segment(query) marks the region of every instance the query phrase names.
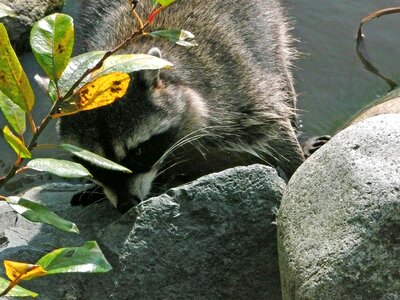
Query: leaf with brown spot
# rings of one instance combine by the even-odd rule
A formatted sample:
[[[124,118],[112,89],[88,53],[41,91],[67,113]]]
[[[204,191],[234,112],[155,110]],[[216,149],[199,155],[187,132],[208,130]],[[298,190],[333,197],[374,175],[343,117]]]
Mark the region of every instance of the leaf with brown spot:
[[[5,26],[0,22],[0,89],[5,95],[26,112],[30,112],[34,104],[35,98],[32,88],[26,75],[10,43],[8,35]]]
[[[30,43],[34,54],[37,60],[50,79],[57,80],[60,78],[70,59],[72,54],[74,42],[74,29],[72,17],[64,14],[56,13],[42,19],[33,26],[30,38]]]
[[[44,276],[48,274],[47,272],[42,266],[29,264],[25,263],[16,262],[5,260],[4,263],[5,268],[7,277],[12,281],[15,282],[15,281],[28,280],[35,278]]]
[[[77,113],[81,111],[89,110],[108,105],[118,100],[124,96],[129,86],[130,81],[130,77],[127,73],[115,72],[98,77],[94,80],[86,84],[73,95],[62,103],[61,104],[57,113],[52,115],[53,118]]]

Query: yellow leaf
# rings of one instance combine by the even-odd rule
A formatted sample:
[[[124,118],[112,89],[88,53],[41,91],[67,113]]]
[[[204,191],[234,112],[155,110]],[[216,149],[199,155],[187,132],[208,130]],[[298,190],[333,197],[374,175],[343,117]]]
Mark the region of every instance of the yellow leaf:
[[[85,110],[89,110],[108,105],[118,100],[124,96],[129,86],[130,80],[129,74],[120,72],[116,72],[101,76],[86,84],[68,99],[62,103],[58,109],[58,112],[52,115],[53,119],[62,116],[74,114]]]
[[[44,268],[38,265],[34,265],[25,263],[16,262],[5,260],[4,263],[5,268],[7,277],[13,282],[16,281],[18,282],[22,280],[28,280],[39,277],[47,275],[48,273]]]
[[[22,140],[13,134],[11,130],[9,129],[7,125],[3,128],[3,135],[8,144],[10,145],[19,157],[26,158],[31,158],[31,154],[29,150],[27,148]]]

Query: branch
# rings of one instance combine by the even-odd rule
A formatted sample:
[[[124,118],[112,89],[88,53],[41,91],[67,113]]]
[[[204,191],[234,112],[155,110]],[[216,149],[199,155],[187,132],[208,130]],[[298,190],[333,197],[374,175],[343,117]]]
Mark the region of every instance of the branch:
[[[67,99],[73,95],[75,90],[80,84],[88,75],[101,68],[105,60],[112,55],[126,46],[132,39],[136,37],[144,34],[144,30],[148,24],[147,23],[143,25],[143,23],[138,15],[136,15],[134,9],[132,12],[137,20],[140,19],[140,23],[138,20],[139,28],[132,33],[129,37],[120,44],[113,49],[106,52],[103,56],[95,66],[85,71],[83,75],[77,80],[69,90],[63,97],[59,97],[54,103],[48,114],[42,122],[39,127],[36,127],[36,129],[27,148],[30,152],[34,148],[35,148],[37,144],[37,140],[40,135],[46,127],[52,118],[52,115],[57,112],[59,105],[66,99]],[[4,186],[12,177],[14,177],[21,165],[24,160],[25,159],[21,158],[16,161],[12,167],[4,177],[0,177],[0,187]]]

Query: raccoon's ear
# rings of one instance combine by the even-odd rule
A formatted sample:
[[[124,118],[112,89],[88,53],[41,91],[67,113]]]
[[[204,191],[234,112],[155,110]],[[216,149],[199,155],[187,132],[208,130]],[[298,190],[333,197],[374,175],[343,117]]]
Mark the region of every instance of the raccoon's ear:
[[[160,70],[156,69],[158,70],[145,70],[141,72],[143,77],[142,77],[148,86],[156,86],[158,82],[160,74]],[[162,58],[162,55],[160,50],[159,49],[159,48],[154,47],[149,50],[148,55],[151,55],[160,58]]]
[[[154,47],[150,49],[148,53],[148,55],[150,55],[160,58],[162,58],[162,55],[160,49],[156,47]]]

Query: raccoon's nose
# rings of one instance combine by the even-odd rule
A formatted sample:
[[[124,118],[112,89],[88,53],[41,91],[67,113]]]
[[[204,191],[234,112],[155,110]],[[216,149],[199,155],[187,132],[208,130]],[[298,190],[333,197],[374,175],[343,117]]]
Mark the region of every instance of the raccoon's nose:
[[[118,201],[117,208],[118,211],[122,214],[123,214],[133,207],[137,205],[141,202],[139,198],[135,196],[130,196],[129,199],[124,199],[124,201]]]

